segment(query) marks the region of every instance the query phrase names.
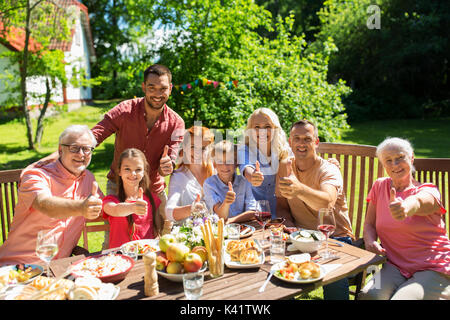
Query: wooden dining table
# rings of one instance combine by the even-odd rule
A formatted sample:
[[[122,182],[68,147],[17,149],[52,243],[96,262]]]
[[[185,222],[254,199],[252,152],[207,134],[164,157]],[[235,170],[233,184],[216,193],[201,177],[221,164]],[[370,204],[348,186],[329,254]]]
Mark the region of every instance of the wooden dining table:
[[[224,276],[216,278],[211,278],[208,271],[205,271],[205,278],[201,300],[270,300],[289,299],[341,279],[355,275],[372,265],[379,265],[385,262],[385,258],[357,247],[333,240],[329,240],[328,247],[333,253],[339,257],[338,260],[318,262],[320,264],[339,264],[337,268],[326,274],[322,280],[306,284],[290,283],[279,279],[273,276],[267,284],[264,292],[259,292],[260,287],[264,284],[270,272],[271,267],[268,248],[265,248],[266,259],[265,263],[256,268],[246,269],[231,269],[225,266]],[[143,300],[147,299],[174,300],[185,299],[183,284],[179,282],[174,282],[158,275],[159,294],[151,297],[144,296],[144,263],[140,257],[124,279],[115,284],[121,288],[117,300]],[[55,277],[63,274],[73,262],[82,259],[86,256],[80,255],[52,261],[50,267]],[[249,223],[259,229],[251,236],[257,239],[262,237],[262,228],[254,222]],[[326,248],[324,243],[317,253],[310,253],[313,260]],[[286,255],[300,253],[286,250]],[[112,251],[106,250],[101,253]]]

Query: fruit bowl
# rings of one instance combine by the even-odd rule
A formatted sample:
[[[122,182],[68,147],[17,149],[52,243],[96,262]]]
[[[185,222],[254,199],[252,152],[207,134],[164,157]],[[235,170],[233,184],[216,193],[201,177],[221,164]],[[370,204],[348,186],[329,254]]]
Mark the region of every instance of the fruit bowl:
[[[162,277],[174,282],[182,282],[183,280],[183,273],[178,274],[168,273],[164,271],[161,271],[157,270],[157,272],[158,276],[162,276]],[[202,267],[198,272],[202,272],[206,270],[207,266],[207,263],[205,262]]]
[[[290,234],[290,239],[294,247],[302,252],[308,253],[317,252],[320,247],[321,243],[325,240],[325,236],[321,232],[314,230],[307,230],[303,229]]]

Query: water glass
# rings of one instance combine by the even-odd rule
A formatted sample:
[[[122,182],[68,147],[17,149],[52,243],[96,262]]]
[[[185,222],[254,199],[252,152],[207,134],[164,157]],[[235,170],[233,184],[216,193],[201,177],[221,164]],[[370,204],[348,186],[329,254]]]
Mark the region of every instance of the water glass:
[[[138,247],[139,247],[137,243],[136,244],[128,246],[129,247],[125,250],[124,250],[123,254],[131,258],[136,261],[138,260]]]
[[[283,235],[282,231],[275,229],[276,230],[271,230],[270,239],[270,262],[271,264],[275,264],[281,262],[283,262],[285,258],[285,242],[283,239]]]
[[[183,286],[185,295],[187,300],[197,300],[202,296],[203,290],[202,291],[204,280],[204,276],[203,272],[197,272],[195,273],[187,273],[183,274]]]
[[[240,238],[240,225],[236,223],[231,223],[226,226],[228,239],[231,240],[239,240]]]

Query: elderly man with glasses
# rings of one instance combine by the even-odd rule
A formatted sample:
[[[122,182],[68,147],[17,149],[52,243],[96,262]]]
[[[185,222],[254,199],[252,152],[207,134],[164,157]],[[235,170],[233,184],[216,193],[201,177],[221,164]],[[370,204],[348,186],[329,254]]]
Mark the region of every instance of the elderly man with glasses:
[[[29,167],[24,170],[21,177],[18,193],[18,202],[15,208],[15,213],[7,240],[0,248],[0,265],[23,263],[43,263],[35,253],[37,233],[41,230],[51,231],[57,237],[58,252],[54,259],[70,256],[80,237],[85,220],[97,218],[101,211],[103,194],[98,188],[94,175],[86,169],[91,160],[92,152],[96,144],[96,140],[89,128],[83,125],[71,125],[60,135],[58,151],[59,156],[58,161],[51,162],[39,168]]]

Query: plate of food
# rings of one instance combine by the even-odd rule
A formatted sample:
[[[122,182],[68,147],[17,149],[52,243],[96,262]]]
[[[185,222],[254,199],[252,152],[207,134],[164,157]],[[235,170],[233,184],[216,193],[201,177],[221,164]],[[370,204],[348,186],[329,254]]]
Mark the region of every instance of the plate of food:
[[[135,263],[133,259],[127,256],[120,254],[110,253],[108,254],[93,256],[79,260],[72,264],[72,270],[71,274],[75,277],[95,277],[104,282],[117,282],[124,279]]]
[[[243,240],[229,240],[225,241],[225,247],[224,262],[227,267],[232,269],[253,268],[258,267],[265,262],[265,257],[264,252],[262,249],[253,239],[247,239]]]
[[[78,278],[74,281],[69,279],[61,279],[55,282],[55,278],[50,278],[43,276],[39,276],[27,285],[19,285],[8,291],[5,296],[5,300],[28,300],[32,299],[43,300],[115,300],[120,292],[120,288],[110,283],[103,283],[100,279],[91,277],[89,278]]]
[[[31,281],[35,278],[43,273],[43,267],[33,264],[18,264],[14,265],[5,266],[0,268],[0,292],[2,292],[11,286],[19,284],[23,284],[27,283]]]
[[[276,264],[272,266],[271,270],[274,270],[274,276],[284,281],[292,283],[298,283],[302,284],[315,282],[320,280],[324,277],[326,273],[324,267],[313,262],[308,259],[300,260],[295,261],[287,258],[285,261]]]
[[[132,252],[137,252],[137,256],[142,256],[149,252],[155,252],[160,250],[159,245],[159,240],[157,239],[144,239],[140,240],[136,240],[125,243],[120,247],[120,251],[123,253]]]

